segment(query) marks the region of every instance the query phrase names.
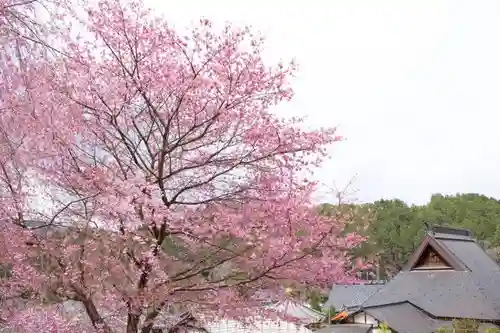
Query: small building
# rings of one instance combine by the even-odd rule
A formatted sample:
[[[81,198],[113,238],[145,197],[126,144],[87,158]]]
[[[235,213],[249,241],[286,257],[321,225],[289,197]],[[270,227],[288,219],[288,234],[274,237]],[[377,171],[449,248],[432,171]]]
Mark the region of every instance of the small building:
[[[273,320],[268,318],[255,318],[252,324],[246,326],[239,322],[234,320],[220,320],[205,324],[204,328],[207,333],[314,333],[307,327],[311,324],[323,321],[325,316],[321,313],[314,310],[298,302],[289,299],[272,304],[267,307],[271,310],[291,320],[291,322],[277,318]]]
[[[313,309],[299,302],[290,299],[286,299],[286,300],[275,303],[269,306],[268,307],[277,313],[279,313],[290,319],[295,323],[305,326],[308,326],[315,323],[322,322],[325,318],[324,314]]]
[[[378,332],[379,323],[385,323],[393,332],[406,333],[433,333],[440,327],[451,326],[452,319],[474,319],[481,323],[479,332],[488,327],[497,327],[500,323],[500,267],[483,249],[476,241],[469,230],[439,226],[434,226],[428,230],[427,234],[418,248],[409,260],[405,268],[390,281],[378,289],[357,307],[352,308],[342,322],[349,324],[365,325],[356,331],[348,331],[354,333]],[[343,332],[332,325],[331,332]]]
[[[253,323],[248,325],[244,325],[240,322],[233,320],[222,320],[215,322],[209,323],[203,326],[204,331],[208,333],[313,333],[311,330],[301,325],[281,320],[271,320],[263,318],[257,320]],[[188,333],[196,333],[200,332],[199,330],[195,330]]]

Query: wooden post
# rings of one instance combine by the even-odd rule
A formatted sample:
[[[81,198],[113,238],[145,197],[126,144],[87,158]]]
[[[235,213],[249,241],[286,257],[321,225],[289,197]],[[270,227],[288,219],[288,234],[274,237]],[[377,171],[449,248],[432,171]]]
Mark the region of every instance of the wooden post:
[[[380,257],[378,252],[376,255],[376,277],[377,281],[378,281],[382,280],[380,278]]]

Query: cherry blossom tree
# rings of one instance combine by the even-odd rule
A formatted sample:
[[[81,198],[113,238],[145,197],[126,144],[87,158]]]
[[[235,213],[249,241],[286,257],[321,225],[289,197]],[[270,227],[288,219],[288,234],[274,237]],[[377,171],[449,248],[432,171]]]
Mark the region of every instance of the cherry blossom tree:
[[[71,28],[69,17],[76,18],[74,7],[70,0],[0,0],[0,41],[2,44],[3,51],[0,58],[3,63],[12,63],[2,68],[3,73],[7,67],[11,72],[13,64],[25,71],[28,69],[26,61],[31,61],[34,59],[45,56],[48,52],[65,53],[64,42],[62,37],[67,35]],[[77,0],[83,4],[86,0]],[[28,56],[30,60],[26,59]]]
[[[334,128],[306,131],[300,119],[279,119],[273,112],[273,107],[292,98],[291,80],[296,69],[294,64],[269,66],[262,60],[263,39],[254,36],[248,28],[241,29],[228,25],[219,30],[204,18],[189,34],[180,34],[138,2],[103,1],[85,7],[86,18],[78,21],[86,37],[72,36],[67,30],[57,31],[66,40],[65,51],[46,56],[26,57],[23,68],[14,62],[4,62],[2,70],[6,79],[1,86],[0,143],[0,261],[7,272],[0,285],[5,296],[2,316],[28,333],[39,332],[41,323],[57,332],[74,331],[75,320],[61,315],[46,315],[55,308],[41,305],[40,300],[55,303],[69,300],[80,305],[86,320],[78,321],[81,331],[148,333],[164,320],[170,328],[179,327],[178,314],[190,312],[206,320],[217,318],[247,319],[253,314],[263,313],[262,301],[279,300],[285,285],[325,286],[352,278],[348,250],[363,240],[355,234],[343,234],[345,221],[341,216],[319,217],[310,200],[316,184],[308,177],[327,155],[327,146],[339,140]],[[25,310],[19,312],[19,294]]]

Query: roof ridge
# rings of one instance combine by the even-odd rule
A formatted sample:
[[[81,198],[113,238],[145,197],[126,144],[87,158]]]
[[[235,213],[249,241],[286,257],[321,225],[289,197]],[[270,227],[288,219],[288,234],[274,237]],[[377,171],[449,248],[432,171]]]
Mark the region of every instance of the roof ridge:
[[[470,229],[455,227],[440,225],[431,225],[427,224],[427,233],[431,235],[432,236],[435,234],[440,234],[454,236],[465,237],[467,238],[474,239],[474,237],[473,233]]]
[[[449,240],[465,242],[476,242],[477,244],[477,240],[473,238],[466,238],[463,236],[456,237],[456,238],[451,235],[447,235],[447,234],[443,236],[434,234],[427,234],[431,237],[441,240]]]
[[[419,311],[423,312],[425,314],[433,319],[437,319],[438,317],[419,306],[410,300],[408,299],[404,299],[406,300],[391,303],[375,305],[373,306],[363,307],[363,309],[367,309],[367,310],[380,307],[390,306],[395,305],[408,304],[410,305]]]

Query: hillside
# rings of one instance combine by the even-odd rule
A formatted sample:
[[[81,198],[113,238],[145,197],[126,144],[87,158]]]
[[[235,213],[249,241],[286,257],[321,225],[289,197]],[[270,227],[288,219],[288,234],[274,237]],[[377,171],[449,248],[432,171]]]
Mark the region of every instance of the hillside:
[[[344,205],[340,206],[328,204],[319,205],[319,211],[323,214],[331,215],[339,211],[350,212],[351,221],[348,231],[358,231],[367,237],[368,241],[355,251],[355,255],[371,262],[380,268],[378,272],[375,268],[371,275],[376,275],[380,278],[390,277],[402,268],[408,257],[418,245],[426,228],[426,223],[466,228],[472,231],[476,237],[492,256],[497,256],[500,245],[500,200],[473,193],[449,195],[436,194],[431,196],[430,201],[424,205],[409,205],[399,199],[381,200],[371,203],[356,205]]]

